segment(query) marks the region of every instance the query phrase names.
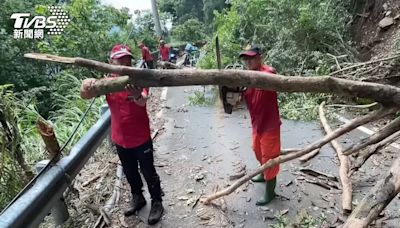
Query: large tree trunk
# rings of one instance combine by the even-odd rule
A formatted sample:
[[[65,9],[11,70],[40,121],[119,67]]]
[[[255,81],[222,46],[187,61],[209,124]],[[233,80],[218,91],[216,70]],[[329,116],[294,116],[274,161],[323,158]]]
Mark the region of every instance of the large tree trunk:
[[[113,92],[124,90],[125,85],[129,82],[138,86],[151,87],[174,86],[199,85],[223,85],[231,87],[244,86],[284,92],[303,92],[326,93],[334,93],[342,95],[347,95],[373,99],[385,105],[400,105],[400,88],[392,86],[374,83],[360,82],[326,76],[314,77],[285,76],[269,74],[264,72],[236,70],[156,70],[138,69],[133,67],[112,65],[92,60],[80,58],[72,58],[43,54],[25,54],[25,57],[30,58],[76,65],[98,70],[104,72],[131,76],[123,76],[110,80],[102,80],[95,84],[94,89],[98,95],[102,95]]]
[[[368,227],[369,224],[376,219],[383,210],[396,196],[400,191],[400,155],[395,161],[390,170],[384,178],[378,182],[374,188],[369,192],[355,209],[346,222],[343,228],[357,228]]]
[[[335,140],[332,140],[331,143],[332,147],[334,148],[337,153],[338,158],[340,163],[339,172],[342,188],[342,206],[344,213],[349,214],[352,210],[352,188],[351,181],[349,178],[349,161],[348,157],[343,154],[343,150],[341,145]],[[323,102],[319,107],[319,114],[321,122],[327,134],[332,134],[332,130],[328,123],[323,109],[324,109],[325,102]]]

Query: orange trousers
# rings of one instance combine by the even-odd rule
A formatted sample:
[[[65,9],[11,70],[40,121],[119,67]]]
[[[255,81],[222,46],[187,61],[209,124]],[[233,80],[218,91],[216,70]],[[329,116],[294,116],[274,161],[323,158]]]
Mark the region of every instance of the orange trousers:
[[[261,165],[265,163],[269,160],[275,158],[279,156],[281,151],[280,132],[280,127],[267,132],[261,133],[253,133],[253,149],[255,153],[257,159]],[[264,173],[264,179],[268,181],[276,177],[279,171],[279,165],[277,165],[272,167],[265,170]]]

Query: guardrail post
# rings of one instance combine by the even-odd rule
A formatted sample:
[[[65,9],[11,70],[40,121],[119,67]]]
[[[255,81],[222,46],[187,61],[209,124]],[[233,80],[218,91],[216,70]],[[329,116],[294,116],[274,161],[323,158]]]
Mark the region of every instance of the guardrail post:
[[[69,214],[67,206],[65,202],[64,197],[59,198],[61,199],[56,200],[56,201],[53,206],[50,213],[54,220],[55,225],[58,226],[63,224],[68,220],[69,216]],[[43,161],[39,161],[36,165],[36,170],[38,174],[49,162],[49,160],[41,160]]]

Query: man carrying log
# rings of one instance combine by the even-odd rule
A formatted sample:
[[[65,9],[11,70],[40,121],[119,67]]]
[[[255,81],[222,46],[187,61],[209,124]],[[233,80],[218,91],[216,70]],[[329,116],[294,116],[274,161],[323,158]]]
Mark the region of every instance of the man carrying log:
[[[253,149],[257,159],[261,165],[265,163],[269,160],[279,156],[281,151],[280,136],[280,127],[281,123],[280,119],[276,92],[272,91],[254,88],[249,88],[242,94],[245,100],[250,113],[252,126]],[[263,171],[265,172],[252,178],[252,182],[258,182],[265,183],[265,192],[262,198],[256,202],[256,205],[265,205],[272,201],[275,197],[276,177],[279,171],[279,164]],[[258,71],[275,74],[276,70],[272,67],[262,64],[262,51],[260,47],[256,45],[253,45],[240,53],[239,58],[242,59],[248,70]],[[273,77],[266,74],[265,77]]]
[[[130,216],[134,214],[147,204],[142,192],[143,183],[139,171],[138,164],[140,165],[140,169],[147,183],[148,188],[152,201],[150,213],[148,219],[148,224],[154,224],[158,222],[162,215],[163,211],[160,182],[160,179],[155,169],[153,154],[153,145],[150,133],[150,129],[149,118],[146,109],[146,102],[148,98],[148,88],[142,88],[131,85],[126,85],[125,91],[112,93],[105,96],[110,109],[111,115],[111,137],[116,146],[118,155],[120,159],[123,169],[131,188],[132,196],[131,207],[125,212],[125,216]],[[118,44],[113,47],[111,51],[109,60],[110,64],[117,65],[131,66],[132,55],[128,46]],[[81,97],[85,99],[89,99],[96,96],[93,90],[92,84],[97,80],[90,78],[83,81],[81,88]],[[117,77],[120,75],[111,74],[109,78]]]

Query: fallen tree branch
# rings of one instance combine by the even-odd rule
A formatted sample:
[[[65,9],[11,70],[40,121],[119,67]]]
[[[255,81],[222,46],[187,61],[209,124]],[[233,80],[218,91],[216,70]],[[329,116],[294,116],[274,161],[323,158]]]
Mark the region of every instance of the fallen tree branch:
[[[309,183],[314,184],[323,188],[327,190],[338,189],[340,189],[337,184],[333,182],[329,182],[328,180],[324,179],[312,178],[314,179],[305,179],[305,181]]]
[[[314,157],[320,152],[320,148],[316,149],[309,153],[304,155],[299,158],[300,162],[302,162],[303,163],[308,161]]]
[[[324,173],[307,168],[302,168],[304,169],[300,169],[299,171],[310,176],[320,178],[331,181],[338,182],[338,178],[335,176],[334,176]]]
[[[281,155],[292,153],[300,150],[300,148],[291,148],[287,149],[281,149]]]
[[[354,96],[373,99],[385,105],[400,105],[400,88],[393,86],[367,82],[362,82],[343,79],[326,76],[314,77],[285,76],[270,74],[263,72],[239,70],[155,70],[141,69],[125,66],[112,65],[92,60],[81,58],[71,58],[52,55],[31,53],[24,55],[25,57],[35,59],[76,65],[97,70],[108,73],[115,73],[121,75],[130,75],[117,77],[109,80],[98,80],[92,87],[97,96],[124,90],[126,84],[130,83],[138,86],[151,87],[176,86],[199,85],[223,85],[231,87],[242,86],[258,88],[283,92],[301,92],[324,93],[334,93],[342,95]],[[266,74],[272,77],[265,77]]]
[[[362,125],[367,123],[381,118],[387,115],[394,113],[398,108],[390,108],[388,109],[382,108],[364,116],[360,117],[348,123],[337,129],[330,134],[315,142],[309,145],[301,150],[280,156],[270,160],[252,172],[241,178],[234,183],[230,186],[226,188],[211,195],[207,196],[202,200],[204,204],[210,204],[211,201],[226,195],[230,194],[243,184],[249,181],[253,177],[261,173],[266,169],[281,163],[289,161],[295,159],[304,155],[318,148],[320,148],[334,139]]]
[[[117,166],[116,176],[116,180],[115,182],[112,196],[111,196],[104,206],[104,211],[108,213],[109,212],[114,208],[116,204],[119,200],[120,196],[120,190],[122,186],[122,182],[123,170],[121,165],[119,163]]]
[[[371,222],[375,220],[384,209],[396,196],[400,191],[400,155],[395,161],[386,176],[381,179],[375,186],[363,199],[360,203],[354,210],[344,225],[344,228],[366,228]]]
[[[340,163],[339,172],[339,176],[341,181],[342,189],[342,208],[345,214],[346,213],[350,213],[352,210],[352,187],[351,182],[348,175],[349,171],[349,160],[347,156],[343,155],[343,151],[342,147],[336,140],[332,140],[330,143],[335,150],[337,154]],[[324,108],[325,102],[322,102],[319,107],[319,116],[322,124],[327,134],[332,134],[332,130],[327,121],[326,116],[325,118]]]
[[[343,153],[345,155],[349,155],[353,153],[357,152],[366,147],[370,145],[375,144],[383,140],[396,132],[400,130],[400,117],[394,120],[381,129],[377,132],[371,136],[362,140],[358,143],[345,150]]]
[[[157,63],[157,66],[161,68],[170,69],[182,69],[182,66],[181,65],[177,65],[170,62],[162,61],[161,61]]]
[[[380,62],[391,60],[395,59],[400,57],[400,55],[395,55],[393,56],[384,58],[373,60],[366,62],[361,63],[352,65],[348,67],[340,69],[336,71],[329,74],[330,75],[337,75],[339,73],[343,72],[347,70],[353,69],[358,67],[367,65]]]
[[[386,138],[380,142],[376,144],[372,147],[367,150],[357,157],[357,159],[354,163],[351,168],[351,171],[349,175],[351,175],[355,172],[359,170],[362,166],[372,155],[376,153],[383,148],[397,140],[400,136],[400,131],[397,132]]]
[[[111,225],[111,221],[109,216],[107,212],[106,212],[104,208],[100,208],[100,213],[103,218],[104,221],[107,226],[110,226]]]
[[[326,107],[335,107],[352,108],[358,108],[362,109],[374,107],[375,106],[379,104],[376,102],[374,102],[370,104],[360,105],[354,105],[338,104],[326,105]]]

